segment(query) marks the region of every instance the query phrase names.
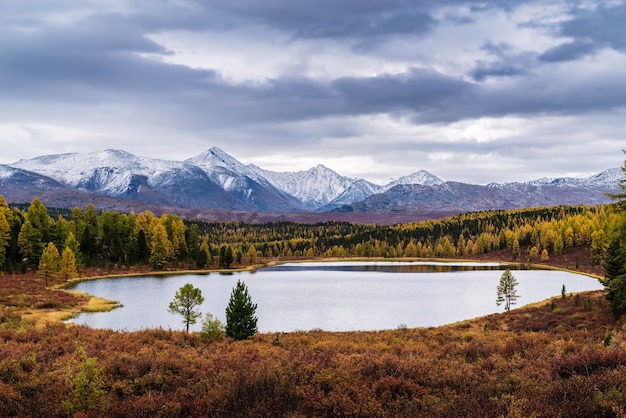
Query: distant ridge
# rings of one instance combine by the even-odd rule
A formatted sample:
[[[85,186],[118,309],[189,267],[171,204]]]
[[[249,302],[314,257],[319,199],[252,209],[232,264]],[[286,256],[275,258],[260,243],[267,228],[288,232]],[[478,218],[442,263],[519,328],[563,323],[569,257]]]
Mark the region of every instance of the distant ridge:
[[[8,200],[21,203],[36,197],[47,196],[66,206],[71,207],[90,199],[102,202],[109,198],[108,205],[132,207],[146,205],[201,210],[236,211],[242,213],[305,213],[322,212],[345,213],[458,213],[477,210],[502,209],[564,204],[595,204],[611,202],[605,194],[619,191],[618,182],[622,174],[619,168],[610,169],[586,178],[573,178],[539,179],[523,183],[493,183],[483,186],[443,180],[422,169],[381,186],[362,179],[345,177],[320,164],[307,170],[295,172],[273,172],[251,164],[245,165],[217,147],[213,147],[184,161],[172,161],[142,157],[120,150],[107,150],[83,154],[74,153],[42,156],[0,166],[0,191]]]

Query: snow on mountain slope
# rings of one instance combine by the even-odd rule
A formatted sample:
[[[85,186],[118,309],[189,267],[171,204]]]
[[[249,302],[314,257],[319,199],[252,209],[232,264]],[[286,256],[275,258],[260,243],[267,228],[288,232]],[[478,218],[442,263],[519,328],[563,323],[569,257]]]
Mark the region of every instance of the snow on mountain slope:
[[[448,207],[456,206],[469,209],[505,206],[542,205],[552,202],[576,202],[592,204],[606,200],[605,191],[614,193],[623,174],[618,167],[586,178],[539,179],[524,183],[491,183],[486,186],[466,185],[462,183],[446,182],[424,170],[402,177],[382,187],[364,180],[345,177],[322,165],[298,172],[275,172],[263,169],[252,164],[244,165],[218,147],[214,147],[182,162],[140,157],[121,150],[108,150],[86,154],[66,154],[42,156],[28,160],[21,160],[9,166],[0,166],[0,181],[8,191],[13,183],[21,190],[40,183],[53,187],[65,187],[106,196],[153,204],[198,208],[269,212],[327,211],[368,200],[365,204],[353,206],[357,210],[414,210],[418,205],[437,209],[443,203]],[[430,202],[430,194],[440,201]],[[59,182],[57,186],[53,186],[51,181]],[[19,170],[19,177],[12,170]]]
[[[619,184],[619,181],[624,179],[624,174],[620,168],[613,168],[591,176],[586,178],[585,181],[586,184],[591,185],[598,187],[603,187],[609,189],[615,189],[615,185]]]
[[[407,176],[403,176],[396,180],[391,182],[384,186],[385,190],[388,190],[398,185],[408,185],[417,184],[427,186],[432,186],[444,183],[440,178],[424,170],[420,170]]]
[[[256,177],[256,173],[222,150],[217,147],[212,147],[206,151],[184,161],[201,168],[207,173],[212,180],[221,185],[224,190],[238,190],[242,192],[247,192],[244,189],[249,187],[248,182],[242,177],[247,177],[262,184],[264,183]],[[266,180],[264,185],[270,185]]]
[[[608,191],[618,189],[619,180],[623,178],[623,174],[620,168],[614,168],[586,177],[567,177],[551,178],[545,177],[525,182],[498,183],[494,182],[488,184],[487,187],[495,188],[510,187],[517,185],[522,186],[528,185],[537,186],[575,187],[589,187],[597,189],[604,189]]]
[[[11,166],[45,175],[55,179],[75,188],[100,193],[111,196],[121,196],[133,189],[133,184],[136,176],[144,176],[149,179],[162,173],[183,168],[183,163],[139,157],[124,151],[116,150],[106,150],[87,154],[73,153],[69,154],[49,155],[16,162]]]
[[[261,210],[272,210],[281,212],[288,211],[299,211],[308,209],[297,199],[293,196],[276,187],[256,170],[255,166],[243,164],[217,147],[212,147],[206,151],[184,161],[199,167],[216,183],[220,185],[223,189],[236,195],[241,199],[252,202]]]
[[[304,171],[292,172],[274,172],[265,170],[255,166],[249,166],[256,171],[258,176],[261,176],[268,180],[273,186],[298,199],[308,206],[316,209],[327,204],[349,188],[353,184],[355,180],[344,177],[320,164],[314,167]]]

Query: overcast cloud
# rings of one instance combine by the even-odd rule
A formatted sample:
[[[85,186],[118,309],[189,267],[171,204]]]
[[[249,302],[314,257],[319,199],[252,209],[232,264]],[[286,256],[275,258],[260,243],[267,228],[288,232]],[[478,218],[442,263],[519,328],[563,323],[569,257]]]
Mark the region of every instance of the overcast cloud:
[[[47,154],[121,149],[147,157],[184,160],[216,145],[242,162],[278,171],[299,171],[321,163],[343,175],[363,178],[380,184],[424,168],[444,179],[484,184],[491,181],[523,181],[544,177],[588,175],[623,165],[626,130],[626,1],[546,0],[539,1],[405,0],[154,0],[7,0],[0,3],[0,164]]]

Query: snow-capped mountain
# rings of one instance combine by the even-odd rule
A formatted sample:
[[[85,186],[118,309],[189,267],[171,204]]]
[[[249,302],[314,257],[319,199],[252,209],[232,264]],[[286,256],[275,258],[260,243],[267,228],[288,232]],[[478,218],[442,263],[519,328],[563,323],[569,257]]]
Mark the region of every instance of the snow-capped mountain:
[[[407,176],[403,176],[396,180],[391,182],[385,186],[385,190],[388,190],[398,185],[417,184],[427,186],[433,186],[444,183],[440,178],[424,170],[419,171],[414,173]]]
[[[401,184],[393,187],[382,193],[373,195],[363,201],[342,207],[337,210],[352,212],[380,212],[419,211],[423,213],[460,213],[485,210],[522,208],[537,206],[570,205],[586,204],[591,205],[612,202],[606,193],[616,193],[619,189],[618,185],[620,169],[611,169],[587,178],[569,178],[541,179],[523,183],[491,183],[486,186],[447,181],[428,186],[417,184]]]
[[[620,169],[613,169],[585,178],[538,179],[527,183],[491,183],[486,186],[472,185],[456,182],[445,182],[424,169],[381,186],[364,180],[346,177],[322,165],[298,172],[273,172],[251,164],[243,164],[219,148],[214,147],[184,161],[171,161],[140,157],[121,150],[108,150],[84,154],[64,154],[43,156],[0,167],[0,194],[12,196],[12,201],[25,202],[45,194],[58,205],[71,207],[78,204],[72,200],[85,201],[88,196],[101,202],[104,197],[145,204],[194,209],[214,209],[247,212],[267,212],[286,213],[324,211],[364,212],[437,211],[443,213],[560,204],[595,204],[611,201],[604,192],[616,192],[622,173]],[[112,205],[120,207],[116,200]]]
[[[323,207],[331,202],[358,184],[362,185],[365,184],[372,186],[364,186],[369,190],[377,190],[376,186],[364,180],[354,179],[342,176],[321,164],[304,171],[292,172],[273,172],[254,166],[253,167],[257,175],[266,179],[274,186],[288,194],[297,198],[307,206],[316,209]],[[372,194],[371,192],[365,196],[361,195],[355,195],[355,200],[348,200],[351,202],[357,201]]]
[[[233,194],[242,200],[252,202],[256,205],[258,210],[267,211],[277,211],[282,212],[307,210],[305,206],[296,198],[275,187],[266,179],[259,175],[253,166],[246,166],[225,152],[215,146],[204,152],[184,161],[200,168],[225,191]]]
[[[284,210],[291,211],[302,209],[284,197],[269,195],[265,189],[220,167],[207,174],[207,170],[188,162],[179,162],[139,157],[124,151],[114,150],[107,150],[86,154],[65,154],[39,157],[29,160],[21,160],[11,166],[47,176],[77,190],[147,203],[185,207],[236,210],[248,211],[253,210],[279,211]]]

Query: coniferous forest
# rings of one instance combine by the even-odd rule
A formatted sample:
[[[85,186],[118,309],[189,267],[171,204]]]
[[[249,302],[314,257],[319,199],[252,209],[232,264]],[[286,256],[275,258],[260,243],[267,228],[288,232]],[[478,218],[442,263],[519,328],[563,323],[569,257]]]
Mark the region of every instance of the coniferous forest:
[[[626,336],[622,314],[626,311],[626,230],[624,196],[615,205],[537,208],[471,213],[444,219],[389,226],[331,222],[320,224],[273,223],[269,224],[217,223],[181,219],[177,216],[106,212],[92,206],[65,211],[46,207],[37,199],[23,206],[10,206],[0,197],[0,403],[0,416],[74,416],[79,417],[172,416],[346,416],[373,417],[420,416],[437,417],[460,416],[624,416],[626,412]],[[608,290],[562,295],[543,303],[438,328],[339,333],[318,331],[258,334],[240,342],[230,338],[200,338],[197,334],[159,329],[134,332],[116,332],[63,324],[52,313],[88,308],[88,297],[60,290],[58,286],[79,277],[161,271],[245,268],[279,260],[331,258],[445,258],[494,259],[555,266],[597,275]]]

